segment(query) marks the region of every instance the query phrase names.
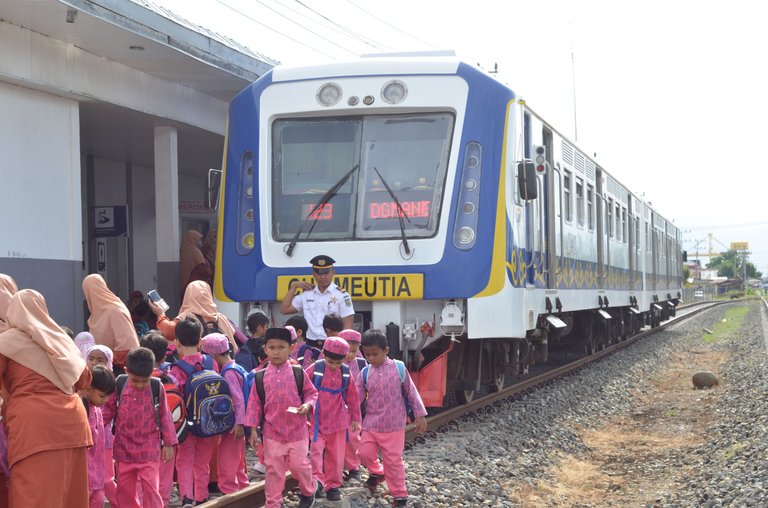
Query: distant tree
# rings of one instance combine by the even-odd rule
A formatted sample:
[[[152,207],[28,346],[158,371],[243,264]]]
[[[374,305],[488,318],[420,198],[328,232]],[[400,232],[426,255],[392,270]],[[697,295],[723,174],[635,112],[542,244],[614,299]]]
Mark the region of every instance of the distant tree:
[[[714,258],[705,266],[709,269],[717,269],[718,276],[733,278],[734,277],[742,277],[744,272],[743,260],[748,259],[749,252],[744,259],[739,251],[730,250]],[[760,278],[763,274],[758,271],[753,263],[746,260],[747,278]]]

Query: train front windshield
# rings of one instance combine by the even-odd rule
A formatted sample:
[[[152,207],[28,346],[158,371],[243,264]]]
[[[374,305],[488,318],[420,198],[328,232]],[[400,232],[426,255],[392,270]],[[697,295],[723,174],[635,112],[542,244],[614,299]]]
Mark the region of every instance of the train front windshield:
[[[436,234],[444,188],[454,122],[454,115],[447,113],[325,118],[280,119],[274,122],[272,132],[272,236],[275,241],[290,241],[304,224],[300,240],[355,240],[400,238],[403,232],[410,238],[430,237]],[[328,202],[322,206],[316,207],[324,197]]]

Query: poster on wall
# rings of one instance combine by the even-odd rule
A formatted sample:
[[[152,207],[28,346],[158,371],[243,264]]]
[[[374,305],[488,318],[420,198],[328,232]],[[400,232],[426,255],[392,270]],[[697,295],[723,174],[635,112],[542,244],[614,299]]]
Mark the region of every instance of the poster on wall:
[[[127,235],[127,205],[120,206],[110,206],[94,207],[94,237],[113,237]]]

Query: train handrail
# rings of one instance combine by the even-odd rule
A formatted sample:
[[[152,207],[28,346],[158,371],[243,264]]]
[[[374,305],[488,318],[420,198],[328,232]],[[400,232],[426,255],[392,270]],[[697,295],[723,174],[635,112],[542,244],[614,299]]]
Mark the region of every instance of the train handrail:
[[[559,215],[560,229],[560,247],[563,258],[565,254],[564,249],[564,238],[563,233],[564,229],[563,214],[563,189],[562,174],[558,165],[553,166],[555,167],[550,166],[554,172],[558,174],[560,211]],[[559,275],[563,272],[559,261],[555,264],[555,274]],[[557,243],[555,246],[555,258],[558,259],[557,250]]]

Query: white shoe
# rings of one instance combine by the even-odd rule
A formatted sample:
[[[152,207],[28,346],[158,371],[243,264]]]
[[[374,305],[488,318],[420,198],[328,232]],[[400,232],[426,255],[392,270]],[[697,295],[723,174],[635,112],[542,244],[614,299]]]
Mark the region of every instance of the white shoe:
[[[254,465],[252,469],[255,473],[260,474],[265,474],[266,472],[266,466],[260,462],[258,460]]]

